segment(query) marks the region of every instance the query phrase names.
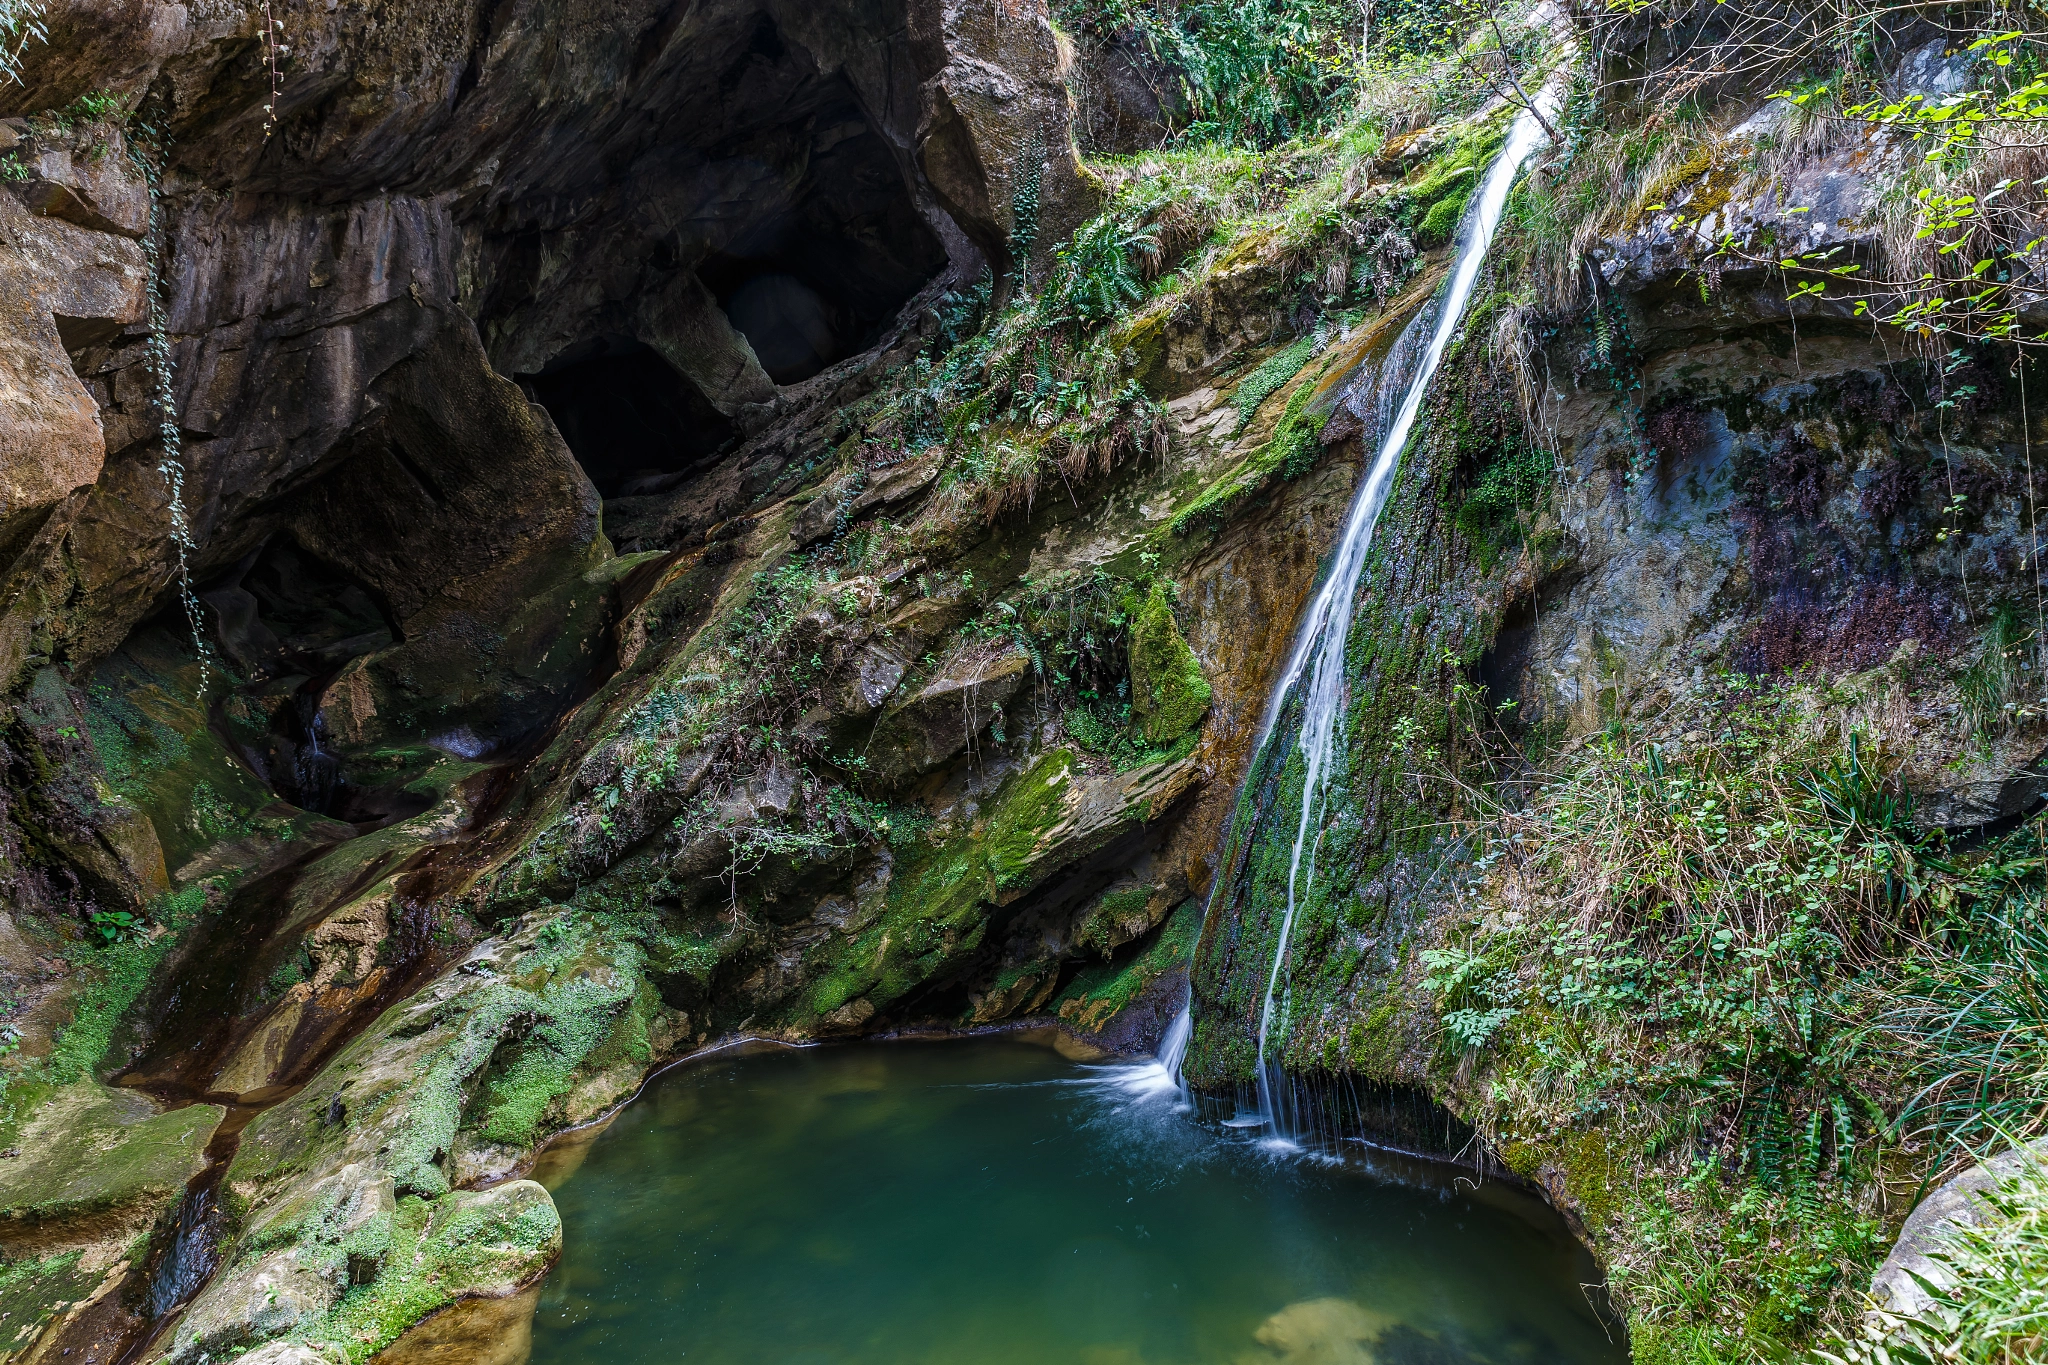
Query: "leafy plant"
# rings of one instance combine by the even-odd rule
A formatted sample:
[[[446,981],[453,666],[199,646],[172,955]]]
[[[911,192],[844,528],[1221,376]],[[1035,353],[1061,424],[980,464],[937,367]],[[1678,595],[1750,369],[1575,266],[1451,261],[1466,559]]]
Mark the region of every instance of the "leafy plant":
[[[111,944],[140,935],[146,927],[146,920],[125,909],[102,909],[95,906],[87,913],[91,926],[102,942]]]
[[[45,0],[0,0],[0,82],[22,83],[22,62],[30,44],[47,41]]]
[[[1103,322],[1145,295],[1140,259],[1157,259],[1161,249],[1157,236],[1142,227],[1128,225],[1113,214],[1105,213],[1083,225],[1056,252],[1056,273],[1051,288],[1050,303],[1090,323]]]
[[[1062,15],[1068,26],[1102,34],[1133,33],[1180,82],[1185,120],[1180,133],[1191,141],[1215,140],[1236,145],[1262,147],[1315,130],[1338,110],[1351,79],[1352,57],[1347,41],[1355,10],[1332,0],[1202,0],[1176,4],[1169,0],[1112,0],[1104,5],[1063,4]]]

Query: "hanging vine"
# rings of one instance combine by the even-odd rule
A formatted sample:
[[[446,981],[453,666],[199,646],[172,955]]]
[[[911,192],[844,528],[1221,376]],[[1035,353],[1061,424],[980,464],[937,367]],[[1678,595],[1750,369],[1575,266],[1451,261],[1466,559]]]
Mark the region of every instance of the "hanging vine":
[[[266,141],[278,123],[278,106],[281,89],[281,59],[290,50],[282,44],[283,22],[274,17],[271,0],[263,0],[263,44],[265,64],[269,87],[267,100],[264,106],[265,119],[263,133]]]
[[[167,487],[170,536],[174,548],[178,594],[188,621],[199,669],[199,694],[205,695],[210,675],[210,651],[203,637],[200,604],[190,584],[190,560],[196,552],[184,498],[185,470],[173,379],[173,366],[169,343],[164,262],[165,230],[160,181],[168,137],[160,107],[147,100],[131,121],[128,154],[147,184],[150,206],[143,244],[147,267],[146,296],[146,356],[159,418],[160,453],[157,468]]]

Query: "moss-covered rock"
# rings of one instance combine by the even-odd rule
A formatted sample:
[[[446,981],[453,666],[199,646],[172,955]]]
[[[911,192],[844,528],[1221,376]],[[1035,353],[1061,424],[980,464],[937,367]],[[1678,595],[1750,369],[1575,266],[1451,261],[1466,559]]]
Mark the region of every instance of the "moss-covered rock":
[[[1132,622],[1130,644],[1133,715],[1146,739],[1155,745],[1169,745],[1198,726],[1210,706],[1212,692],[1197,659],[1182,637],[1175,615],[1171,589],[1165,581],[1155,582]]]
[[[1126,961],[1097,963],[1081,970],[1059,994],[1052,1008],[1064,1025],[1091,1036],[1101,1036],[1111,1032],[1119,1016],[1143,999],[1155,984],[1169,977],[1182,980],[1201,928],[1202,912],[1200,902],[1190,899],[1176,909],[1152,941]]]
[[[186,1184],[203,1169],[205,1148],[226,1110],[214,1105],[193,1105],[165,1112],[140,1093],[110,1089],[88,1080],[78,1082],[46,1103],[22,1129],[13,1154],[0,1159],[0,1244],[13,1253],[133,1238],[185,1193]]]

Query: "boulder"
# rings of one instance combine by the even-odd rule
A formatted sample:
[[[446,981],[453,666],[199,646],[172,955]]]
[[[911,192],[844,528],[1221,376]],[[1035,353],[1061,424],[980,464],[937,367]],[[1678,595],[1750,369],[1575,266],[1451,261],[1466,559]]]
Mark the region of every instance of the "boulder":
[[[963,653],[911,696],[885,709],[865,750],[870,769],[886,782],[899,782],[928,771],[964,752],[1003,714],[1004,709],[1029,678],[1030,659],[1020,651],[1012,649],[996,653]]]
[[[1932,1304],[1922,1280],[1939,1286],[1949,1282],[1948,1271],[1931,1256],[1957,1228],[1980,1225],[1999,1215],[1982,1197],[2048,1156],[2048,1139],[2036,1139],[2024,1149],[2010,1149],[1944,1182],[1917,1205],[1906,1220],[1893,1247],[1871,1279],[1870,1297],[1876,1305],[1901,1316],[1913,1316]]]
[[[0,1158],[0,1244],[10,1256],[43,1254],[52,1249],[101,1242],[126,1242],[151,1226],[163,1212],[183,1198],[188,1182],[205,1167],[205,1149],[226,1110],[206,1103],[163,1112],[143,1094],[81,1081],[41,1107],[22,1131],[12,1154]]]

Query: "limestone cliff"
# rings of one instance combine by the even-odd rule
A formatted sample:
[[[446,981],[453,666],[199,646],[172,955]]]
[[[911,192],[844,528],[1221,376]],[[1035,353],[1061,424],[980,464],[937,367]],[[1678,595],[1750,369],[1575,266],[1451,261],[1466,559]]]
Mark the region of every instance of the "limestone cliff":
[[[40,1155],[0,1157],[0,1293],[23,1326],[1,1352],[126,1351],[162,1360],[399,1358],[427,1314],[498,1299],[510,1317],[561,1241],[535,1162],[548,1140],[626,1101],[653,1067],[740,1033],[810,1038],[1050,1017],[1119,1048],[1146,1049],[1191,992],[1199,1025],[1189,1073],[1221,1103],[1248,1074],[1285,850],[1250,817],[1299,797],[1285,751],[1254,752],[1278,670],[1365,460],[1362,398],[1391,341],[1439,282],[1467,196],[1513,110],[1480,88],[1397,92],[1435,123],[1358,113],[1264,151],[1146,152],[1185,117],[1126,34],[1081,54],[1030,0],[194,4],[85,0],[57,6],[0,121],[0,684],[13,708],[0,742],[0,974],[11,993],[5,1143],[98,1144],[114,1155],[49,1199]],[[1970,710],[1984,628],[2031,592],[2031,433],[2017,372],[1900,354],[1870,324],[1713,256],[1718,223],[1882,251],[1866,219],[1895,146],[1832,142],[1735,176],[1747,124],[1655,188],[1664,202],[1587,245],[1594,272],[1569,304],[1525,287],[1543,223],[1521,203],[1404,462],[1357,606],[1345,755],[1274,1049],[1292,1071],[1430,1089],[1574,1211],[1603,1255],[1640,1247],[1636,1224],[1602,1222],[1597,1114],[1563,1136],[1505,1127],[1478,1054],[1451,1046],[1423,954],[1445,948],[1486,875],[1454,777],[1495,793],[1526,764],[1635,728],[1682,756],[1713,678],[1849,677],[1927,823],[1963,832],[2031,811],[2048,787],[2041,716]],[[1460,728],[1475,703],[1506,722],[1514,758]],[[1540,22],[1535,57],[1573,61]]]

